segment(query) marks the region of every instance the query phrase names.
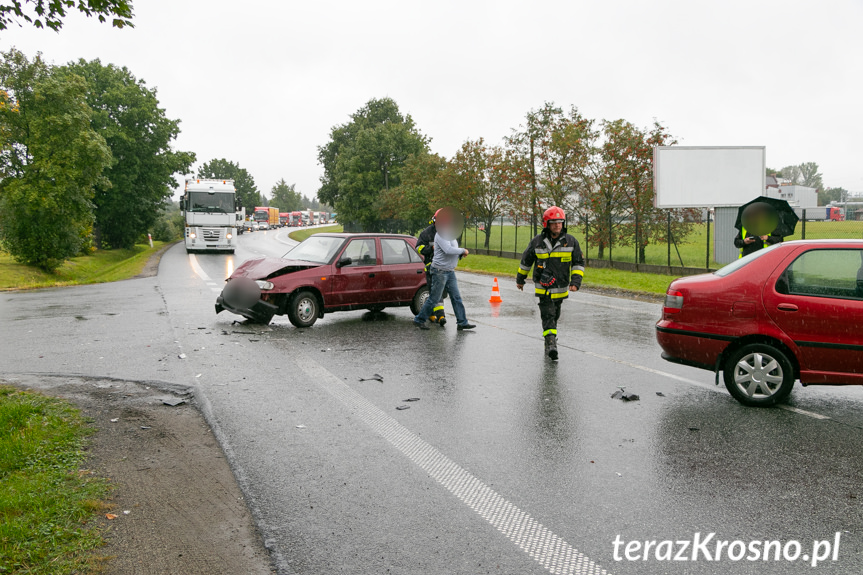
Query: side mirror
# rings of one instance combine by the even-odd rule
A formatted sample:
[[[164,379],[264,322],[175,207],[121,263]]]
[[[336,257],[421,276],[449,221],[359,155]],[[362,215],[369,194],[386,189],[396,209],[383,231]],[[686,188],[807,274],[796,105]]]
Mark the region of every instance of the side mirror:
[[[343,257],[336,262],[336,267],[339,268],[347,266],[349,266],[353,263],[352,258],[348,257]]]

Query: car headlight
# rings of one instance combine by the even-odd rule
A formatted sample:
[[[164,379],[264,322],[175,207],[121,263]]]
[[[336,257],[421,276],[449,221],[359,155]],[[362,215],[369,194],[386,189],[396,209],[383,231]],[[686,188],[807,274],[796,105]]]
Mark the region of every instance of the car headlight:
[[[263,290],[271,290],[274,288],[274,284],[271,282],[264,280],[256,280],[255,282],[258,286],[260,288]]]
[[[195,232],[190,232],[189,237],[192,238],[196,238],[196,236]]]

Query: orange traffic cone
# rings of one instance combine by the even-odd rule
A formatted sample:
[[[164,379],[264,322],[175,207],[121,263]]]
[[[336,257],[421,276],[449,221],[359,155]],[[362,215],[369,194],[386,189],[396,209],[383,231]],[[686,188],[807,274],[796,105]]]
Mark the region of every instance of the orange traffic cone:
[[[491,296],[489,300],[490,303],[501,303],[502,299],[500,295],[499,287],[497,278],[494,278],[494,281]]]

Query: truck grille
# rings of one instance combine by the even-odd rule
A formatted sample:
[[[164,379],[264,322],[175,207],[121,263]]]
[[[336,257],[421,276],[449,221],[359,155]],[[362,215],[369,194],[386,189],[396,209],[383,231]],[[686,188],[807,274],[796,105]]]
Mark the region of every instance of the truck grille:
[[[204,228],[202,231],[202,236],[204,241],[219,241],[220,237],[220,229],[216,228],[217,229],[210,229]]]

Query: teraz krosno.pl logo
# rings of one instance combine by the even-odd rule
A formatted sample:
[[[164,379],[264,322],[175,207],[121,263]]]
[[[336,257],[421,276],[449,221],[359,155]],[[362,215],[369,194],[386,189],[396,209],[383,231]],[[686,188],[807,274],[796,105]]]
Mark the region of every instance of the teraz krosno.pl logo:
[[[613,557],[615,561],[695,561],[718,562],[722,561],[777,562],[809,562],[813,568],[823,561],[838,561],[841,532],[836,532],[833,540],[816,540],[804,544],[796,540],[755,540],[747,542],[740,540],[719,540],[713,532],[703,536],[697,531],[691,540],[639,540],[623,541],[618,533],[613,543]]]

